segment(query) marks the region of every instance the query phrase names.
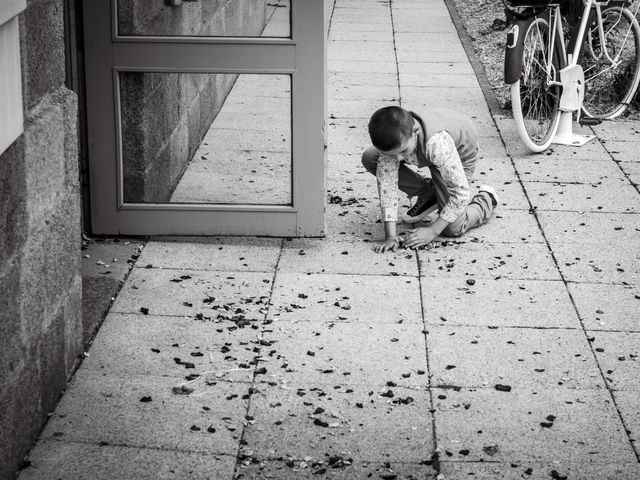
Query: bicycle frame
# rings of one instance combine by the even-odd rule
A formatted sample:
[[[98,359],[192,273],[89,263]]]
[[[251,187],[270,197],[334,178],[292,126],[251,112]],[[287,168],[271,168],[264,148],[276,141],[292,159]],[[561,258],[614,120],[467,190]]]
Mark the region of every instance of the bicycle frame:
[[[584,38],[588,26],[593,22],[594,16],[597,16],[598,32],[607,59],[613,66],[617,60],[610,57],[609,51],[606,47],[606,37],[602,24],[602,6],[624,6],[629,3],[624,0],[611,0],[607,1],[587,0],[586,1],[579,23],[567,45],[562,29],[560,8],[558,3],[552,4],[527,18],[516,17],[513,12],[507,9],[505,11],[507,22],[511,27],[507,35],[507,42],[505,54],[505,70],[504,74],[505,84],[510,85],[519,80],[522,66],[524,34],[534,20],[547,12],[550,16],[550,30],[557,33],[550,36],[551,41],[555,42],[557,37],[560,41],[562,52],[561,67],[578,64],[584,45]],[[551,48],[556,48],[553,42],[547,51],[552,52]]]
[[[570,18],[571,26],[570,33],[565,37],[566,24],[560,1],[514,0],[513,5],[518,11],[507,7],[505,11],[509,25],[505,55],[505,84],[511,85],[512,107],[518,132],[529,149],[535,152],[543,151],[552,143],[576,146],[581,146],[593,139],[594,135],[578,135],[573,132],[573,114],[576,113],[578,121],[589,124],[599,123],[600,119],[592,117],[583,107],[587,85],[592,85],[592,80],[612,69],[617,69],[622,62],[621,57],[623,49],[609,35],[623,19],[633,18],[627,7],[632,3],[628,0],[584,0],[580,4],[582,13],[574,20]],[[522,104],[529,101],[527,92],[530,87],[535,97],[530,97],[543,106],[547,103],[552,107],[537,120],[538,110],[533,109],[531,117],[524,118]],[[623,46],[630,37],[637,41],[638,24],[634,20],[628,30],[617,33],[617,38],[622,38]],[[537,78],[532,83],[521,85],[521,79],[528,81],[532,74]],[[586,112],[589,116],[581,121],[580,114]],[[592,56],[588,59],[582,57],[585,52]],[[620,17],[609,15],[619,11]],[[594,69],[592,59],[598,62]],[[583,62],[587,69],[585,73]]]

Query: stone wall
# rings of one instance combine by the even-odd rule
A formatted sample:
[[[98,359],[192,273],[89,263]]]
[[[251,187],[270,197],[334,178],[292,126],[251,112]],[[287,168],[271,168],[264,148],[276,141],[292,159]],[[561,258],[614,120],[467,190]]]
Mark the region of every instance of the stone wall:
[[[21,57],[23,85],[24,133],[0,158],[0,433],[0,479],[11,479],[47,419],[47,414],[53,410],[81,352],[82,336],[80,258],[80,202],[77,145],[77,96],[65,88],[63,0],[28,0],[26,10],[20,16]]]
[[[205,74],[132,73],[121,74],[124,194],[125,202],[167,202],[209,127],[215,118],[236,80],[238,75]],[[208,0],[184,3],[177,7],[167,6],[164,0],[145,1],[119,0],[119,33],[129,35],[260,36],[266,24],[269,12],[274,9],[267,6],[268,0]]]

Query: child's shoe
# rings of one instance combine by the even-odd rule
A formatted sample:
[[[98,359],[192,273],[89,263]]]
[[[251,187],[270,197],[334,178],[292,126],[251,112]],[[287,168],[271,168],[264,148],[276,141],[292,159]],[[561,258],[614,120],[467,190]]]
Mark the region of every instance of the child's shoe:
[[[479,192],[485,192],[489,194],[492,198],[493,206],[496,207],[499,203],[499,197],[497,194],[496,190],[492,187],[488,185],[481,185],[479,188]]]
[[[402,215],[402,221],[405,223],[412,224],[423,220],[438,209],[437,201],[434,195],[434,197],[426,199],[418,196],[414,205],[408,209],[406,213]]]

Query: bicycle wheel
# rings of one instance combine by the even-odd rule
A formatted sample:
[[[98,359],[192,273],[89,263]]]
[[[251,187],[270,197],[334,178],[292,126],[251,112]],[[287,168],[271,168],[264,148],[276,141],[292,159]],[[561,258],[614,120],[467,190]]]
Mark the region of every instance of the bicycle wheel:
[[[558,72],[561,68],[561,50],[557,44],[553,52],[549,52],[549,37],[550,33],[548,21],[543,18],[536,18],[530,25],[524,37],[523,62],[520,80],[511,85],[511,91],[512,109],[518,134],[527,147],[534,152],[540,152],[546,150],[551,143],[558,127],[559,117],[559,105],[561,89],[557,81],[558,77]]]
[[[590,27],[585,37],[584,52],[581,61],[585,75],[585,93],[583,105],[583,111],[587,116],[605,119],[612,119],[622,114],[632,100],[640,81],[640,26],[630,11],[622,7],[611,7],[602,11],[602,24],[604,32],[604,42],[602,42],[599,32],[597,19]]]

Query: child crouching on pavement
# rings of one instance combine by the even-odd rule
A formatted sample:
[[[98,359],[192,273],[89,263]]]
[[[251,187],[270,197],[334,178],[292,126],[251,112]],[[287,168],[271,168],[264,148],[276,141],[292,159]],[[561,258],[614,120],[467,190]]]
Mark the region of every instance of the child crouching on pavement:
[[[481,186],[478,193],[469,201],[470,183],[477,159],[478,145],[478,133],[471,119],[460,113],[447,109],[432,109],[422,117],[401,107],[389,106],[377,110],[371,117],[368,127],[373,146],[363,152],[362,161],[365,168],[377,178],[385,240],[374,247],[375,252],[395,251],[403,243],[405,248],[416,249],[427,245],[439,235],[457,237],[488,221],[499,201],[497,193],[492,187],[485,185]],[[398,199],[397,187],[411,197],[416,196],[416,202],[402,217],[403,222],[412,224],[423,220],[437,209],[439,214],[436,220],[426,226],[408,230],[401,239],[396,230]],[[419,168],[428,167],[430,178],[425,177],[406,165],[414,165]]]

